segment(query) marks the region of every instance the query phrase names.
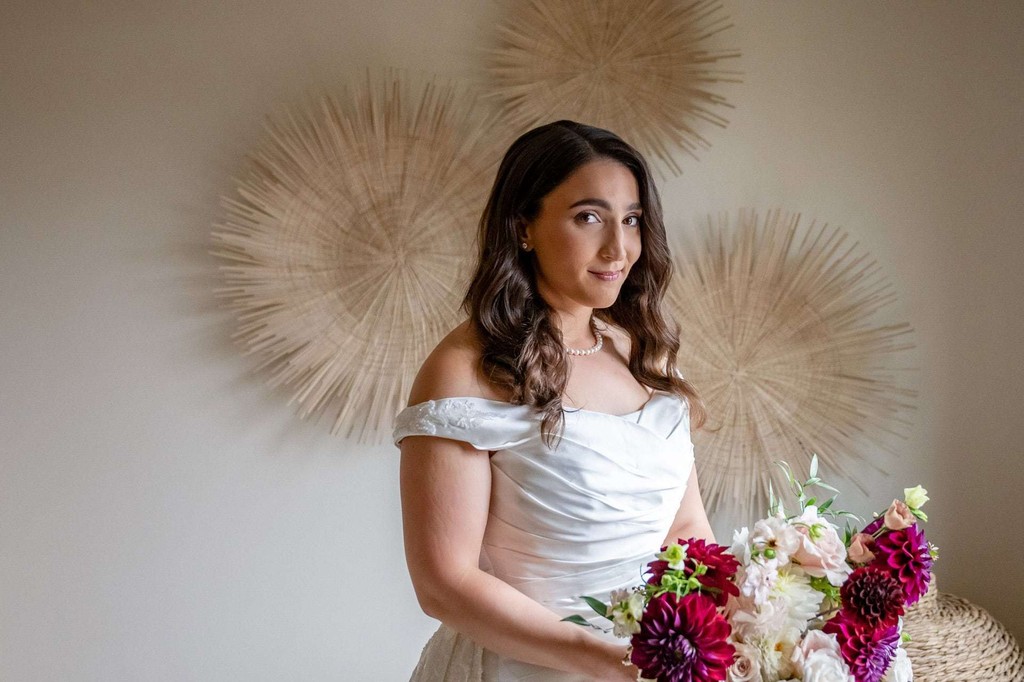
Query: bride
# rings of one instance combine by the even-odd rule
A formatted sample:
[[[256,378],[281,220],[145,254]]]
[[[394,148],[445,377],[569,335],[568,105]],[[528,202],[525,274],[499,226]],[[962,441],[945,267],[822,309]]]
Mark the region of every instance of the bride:
[[[412,582],[422,610],[442,623],[423,651],[412,680],[571,682],[638,679],[638,669],[625,659],[626,642],[603,631],[562,621],[568,615],[581,614],[597,626],[609,625],[581,601],[581,594],[607,600],[609,591],[642,583],[641,573],[662,545],[681,537],[714,539],[698,489],[689,420],[698,428],[704,420],[703,402],[675,368],[679,327],[667,321],[660,306],[672,271],[658,193],[640,154],[611,132],[565,120],[532,129],[514,142],[503,159],[480,222],[479,261],[462,305],[469,318],[448,334],[426,359],[415,381],[408,406],[397,416],[394,440],[401,450],[401,491],[406,555]]]

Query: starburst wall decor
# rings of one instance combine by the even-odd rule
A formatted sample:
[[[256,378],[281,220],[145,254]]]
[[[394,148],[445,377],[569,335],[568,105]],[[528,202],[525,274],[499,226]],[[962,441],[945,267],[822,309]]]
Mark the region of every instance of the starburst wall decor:
[[[392,418],[405,404],[415,373],[427,354],[460,319],[457,311],[475,253],[476,226],[505,138],[494,132],[494,118],[481,118],[472,97],[452,85],[429,82],[414,89],[393,72],[382,78],[367,77],[364,86],[287,111],[268,122],[266,139],[250,156],[249,171],[237,184],[237,197],[225,198],[226,216],[212,233],[225,284],[217,293],[238,313],[237,341],[269,371],[270,384],[290,386],[301,417],[330,413],[333,432],[355,437],[358,442],[381,442],[390,429]]]
[[[672,0],[597,2],[590,0],[532,0],[512,4],[507,17],[499,26],[499,44],[488,53],[489,95],[500,102],[511,125],[520,133],[540,124],[567,118],[614,131],[652,159],[656,159],[676,175],[682,172],[674,152],[681,151],[696,158],[696,151],[711,145],[698,129],[702,121],[725,128],[727,121],[721,113],[732,105],[715,88],[724,82],[739,82],[739,75],[723,66],[740,55],[736,50],[713,50],[712,39],[731,25],[718,0],[699,0],[685,3]]]
[[[705,399],[709,413],[708,425],[692,434],[702,456],[698,462],[701,487],[708,509],[731,509],[747,519],[767,508],[768,481],[778,490],[786,489],[785,475],[771,462],[782,459],[806,473],[812,453],[859,487],[856,464],[878,467],[859,450],[858,435],[885,449],[878,435],[910,425],[903,416],[916,392],[903,386],[899,374],[908,370],[902,363],[912,330],[906,323],[880,325],[871,322],[875,312],[894,301],[895,293],[870,258],[847,244],[848,234],[824,224],[800,228],[800,216],[773,209],[761,218],[753,211],[741,211],[734,224],[726,213],[708,221],[702,243],[676,246],[679,262],[666,298],[667,309],[681,325],[678,363]]]

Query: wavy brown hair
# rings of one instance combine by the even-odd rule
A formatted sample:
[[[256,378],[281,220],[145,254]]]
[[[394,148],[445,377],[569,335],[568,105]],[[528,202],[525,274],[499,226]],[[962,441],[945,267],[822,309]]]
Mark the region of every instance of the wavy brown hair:
[[[534,255],[519,248],[525,226],[538,216],[542,200],[583,164],[599,159],[611,159],[627,167],[636,179],[641,207],[641,252],[612,307],[593,311],[596,319],[622,328],[632,339],[628,367],[639,383],[677,395],[687,401],[693,426],[698,429],[706,419],[706,407],[693,386],[674,371],[679,345],[679,325],[662,314],[662,301],[673,271],[659,196],[646,163],[638,152],[610,131],[565,120],[538,127],[519,137],[504,155],[479,224],[479,261],[462,305],[482,344],[482,369],[493,384],[510,392],[512,403],[532,405],[543,413],[541,433],[549,447],[565,428],[561,397],[567,384],[569,370],[561,332],[555,322],[555,313],[537,291]]]

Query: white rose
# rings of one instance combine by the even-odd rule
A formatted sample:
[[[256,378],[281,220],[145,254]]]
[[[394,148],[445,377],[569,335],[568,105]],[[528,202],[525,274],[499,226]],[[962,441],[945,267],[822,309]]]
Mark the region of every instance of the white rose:
[[[761,682],[762,678],[761,674],[758,649],[745,643],[733,642],[736,650],[734,663],[727,671],[727,682]]]
[[[794,528],[803,536],[801,546],[792,557],[807,574],[816,577],[826,577],[833,586],[841,586],[852,569],[846,564],[846,548],[834,525],[819,516],[815,505],[809,505],[801,516],[793,521]]]
[[[854,680],[847,665],[839,653],[826,649],[820,649],[810,653],[804,661],[803,682],[853,682]]]
[[[803,678],[805,665],[809,657],[817,651],[827,651],[841,658],[841,651],[835,635],[825,633],[820,630],[811,630],[806,633],[798,646],[794,648],[791,659],[797,676]]]
[[[903,647],[897,647],[895,656],[881,682],[913,682],[913,675],[911,663],[909,657]]]

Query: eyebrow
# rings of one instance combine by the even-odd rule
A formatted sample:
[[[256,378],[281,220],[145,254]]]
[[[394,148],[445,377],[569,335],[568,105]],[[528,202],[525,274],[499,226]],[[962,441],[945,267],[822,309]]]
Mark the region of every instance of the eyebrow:
[[[585,198],[573,203],[569,208],[571,209],[583,205],[595,205],[609,211],[613,210],[611,206],[606,200],[595,198]],[[642,208],[640,203],[634,203],[629,205],[626,210],[639,210]]]

